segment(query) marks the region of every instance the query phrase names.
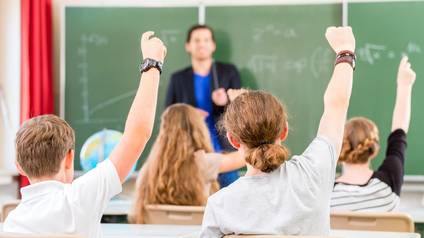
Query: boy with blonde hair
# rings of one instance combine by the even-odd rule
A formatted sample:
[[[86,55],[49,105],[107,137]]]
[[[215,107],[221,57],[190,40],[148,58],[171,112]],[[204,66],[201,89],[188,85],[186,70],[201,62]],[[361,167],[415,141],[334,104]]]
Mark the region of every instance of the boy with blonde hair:
[[[154,33],[149,31],[143,34],[141,40],[141,49],[143,57],[142,74],[139,87],[127,118],[123,137],[108,159],[104,161],[88,173],[73,181],[74,171],[73,167],[75,138],[73,129],[62,119],[53,115],[46,115],[33,118],[25,122],[17,133],[16,143],[17,157],[16,164],[20,173],[28,177],[31,184],[21,189],[22,200],[18,207],[9,214],[3,226],[4,232],[23,233],[78,234],[84,237],[101,237],[100,219],[110,199],[121,192],[123,182],[142,153],[152,132],[155,115],[160,74],[167,50],[160,39],[153,37]]]

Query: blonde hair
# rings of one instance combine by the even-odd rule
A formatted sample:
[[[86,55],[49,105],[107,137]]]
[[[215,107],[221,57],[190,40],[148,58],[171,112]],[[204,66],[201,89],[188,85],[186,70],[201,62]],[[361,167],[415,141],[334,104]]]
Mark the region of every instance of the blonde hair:
[[[199,150],[203,150],[207,153],[213,151],[209,131],[202,117],[194,107],[184,104],[174,104],[166,109],[161,118],[161,122],[160,131],[147,160],[139,175],[139,179],[136,186],[136,197],[133,209],[128,218],[131,223],[144,223],[145,219],[145,206],[149,204],[195,205],[202,205],[206,204],[207,196],[205,193],[205,179],[202,175],[195,158],[195,152]],[[218,190],[218,183],[215,181],[210,192],[214,192]]]
[[[227,108],[222,121],[222,127],[241,143],[245,144],[249,148],[245,160],[255,168],[268,173],[278,168],[282,163],[288,159],[289,155],[288,149],[284,146],[275,144],[276,141],[286,128],[287,122],[287,117],[283,107],[277,98],[270,94],[262,91],[248,91],[235,98]]]
[[[36,178],[46,176],[52,176],[58,173],[60,169],[60,164],[70,150],[74,149],[75,141],[74,131],[67,122],[55,115],[43,115],[25,121],[17,133],[16,138],[16,143],[17,161],[26,175],[32,178]]]
[[[342,150],[340,155],[339,162],[354,164],[361,164],[366,163],[377,155],[380,147],[379,142],[378,128],[374,122],[366,118],[362,117],[356,117],[351,119],[346,123],[345,128]]]

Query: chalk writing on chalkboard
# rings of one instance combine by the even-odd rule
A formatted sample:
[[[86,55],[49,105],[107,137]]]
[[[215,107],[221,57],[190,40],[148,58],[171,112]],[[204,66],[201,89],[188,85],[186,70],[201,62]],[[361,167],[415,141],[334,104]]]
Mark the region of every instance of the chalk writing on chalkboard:
[[[104,46],[108,44],[108,38],[105,36],[93,33],[89,34],[82,34],[80,37],[80,44],[77,49],[77,54],[79,59],[79,63],[75,66],[79,69],[79,82],[82,86],[81,91],[81,97],[83,101],[81,108],[83,112],[83,121],[88,123],[90,120],[90,107],[89,103],[88,72],[89,68],[88,61],[88,53],[89,45],[92,45],[96,47]]]
[[[256,54],[252,55],[248,61],[246,66],[255,73],[269,73],[274,74],[279,72],[279,70],[283,70],[280,72],[292,72],[298,74],[305,73],[306,70],[310,70],[314,78],[319,78],[322,74],[327,74],[331,67],[334,53],[330,49],[322,47],[317,47],[310,56],[306,57],[294,58],[289,58],[277,55],[261,54]]]
[[[299,36],[294,28],[284,27],[285,26],[279,27],[278,27],[272,24],[269,24],[262,27],[259,27],[253,28],[253,32],[252,37],[254,41],[255,42],[259,42],[263,40],[265,38],[274,37],[278,37],[282,39],[289,39],[296,38]]]
[[[418,44],[413,42],[409,42],[404,46],[402,51],[396,51],[392,49],[385,45],[379,44],[369,43],[365,43],[363,46],[359,47],[357,51],[359,60],[363,61],[369,64],[373,64],[381,60],[388,59],[396,59],[401,58],[402,55],[422,54],[422,47]]]
[[[180,36],[181,32],[178,30],[161,30],[160,33],[160,38],[164,43],[165,45],[169,45],[168,46],[176,43],[179,36]]]

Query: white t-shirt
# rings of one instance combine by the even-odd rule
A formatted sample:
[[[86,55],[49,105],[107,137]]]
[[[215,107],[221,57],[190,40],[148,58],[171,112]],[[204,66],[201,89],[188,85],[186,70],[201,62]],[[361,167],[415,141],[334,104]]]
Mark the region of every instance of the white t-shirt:
[[[77,179],[71,184],[66,184],[56,181],[47,181],[33,184],[21,189],[22,199],[18,207],[9,214],[3,226],[4,232],[23,233],[76,234],[89,238],[96,238],[102,236],[100,222],[103,213],[110,199],[122,191],[122,185],[114,165],[110,160],[106,160],[98,165],[97,167]]]
[[[202,226],[201,237],[220,237],[230,234],[272,234],[295,235],[328,235],[330,230],[330,197],[334,183],[337,158],[334,147],[326,138],[316,137],[301,156],[294,156],[273,172],[267,174],[265,173],[259,175],[242,177],[232,184],[209,197],[205,211]]]

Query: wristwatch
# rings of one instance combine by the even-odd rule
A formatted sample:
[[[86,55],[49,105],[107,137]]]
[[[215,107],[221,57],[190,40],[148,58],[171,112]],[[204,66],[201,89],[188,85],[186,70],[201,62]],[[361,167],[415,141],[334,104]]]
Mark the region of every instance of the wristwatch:
[[[346,51],[342,51],[337,54],[335,64],[336,65],[340,63],[346,63],[350,64],[354,71],[356,67],[356,57],[355,53],[351,51],[345,50]]]
[[[149,58],[145,58],[147,59],[144,59],[142,63],[141,63],[139,67],[140,73],[146,72],[152,68],[156,68],[160,73],[161,75],[163,67],[163,63],[159,61]]]

